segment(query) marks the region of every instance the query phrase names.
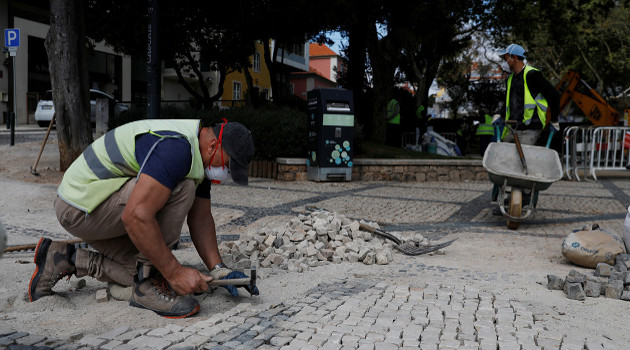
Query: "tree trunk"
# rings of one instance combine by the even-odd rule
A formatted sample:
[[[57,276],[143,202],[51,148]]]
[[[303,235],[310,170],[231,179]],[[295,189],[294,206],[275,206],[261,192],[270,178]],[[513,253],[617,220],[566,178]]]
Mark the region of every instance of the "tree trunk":
[[[346,87],[353,92],[354,105],[356,120],[363,126],[363,134],[367,136],[371,134],[372,127],[371,112],[372,108],[366,108],[367,97],[365,79],[367,62],[366,61],[366,38],[365,21],[366,15],[362,15],[364,11],[358,12],[359,20],[348,27],[348,63],[346,75]]]
[[[251,106],[257,98],[258,97],[251,94],[255,94],[254,89],[253,78],[248,68],[243,68],[243,72],[245,77],[247,88],[247,93],[245,94],[246,104]]]
[[[60,157],[60,170],[64,172],[93,140],[90,116],[89,88],[88,83],[83,6],[83,0],[50,0],[50,27],[45,42],[45,47],[47,51],[55,111]]]
[[[373,84],[374,88],[372,122],[373,127],[369,138],[373,141],[382,143],[385,142],[386,130],[386,121],[384,117],[388,101],[393,98],[394,77],[396,65],[392,46],[388,35],[379,40],[376,25],[374,23],[367,34],[367,50],[369,55],[373,73]]]
[[[280,97],[279,84],[277,78],[276,71],[276,67],[273,61],[275,60],[275,56],[277,52],[277,45],[274,45],[274,57],[272,60],[272,55],[269,40],[264,40],[264,59],[266,64],[269,71],[270,82],[271,88],[271,95],[274,102],[278,101],[277,97]]]

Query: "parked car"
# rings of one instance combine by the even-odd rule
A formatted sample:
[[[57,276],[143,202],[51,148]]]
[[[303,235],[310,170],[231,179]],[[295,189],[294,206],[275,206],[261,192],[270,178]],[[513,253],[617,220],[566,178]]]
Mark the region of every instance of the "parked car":
[[[55,112],[53,102],[52,91],[48,90],[43,97],[43,98],[38,102],[34,117],[40,127],[48,127]],[[101,91],[90,89],[90,107],[91,121],[95,123],[96,107],[96,98],[107,98],[110,102],[110,109],[113,105],[115,115],[118,116],[129,111],[128,105],[119,102],[109,95]]]

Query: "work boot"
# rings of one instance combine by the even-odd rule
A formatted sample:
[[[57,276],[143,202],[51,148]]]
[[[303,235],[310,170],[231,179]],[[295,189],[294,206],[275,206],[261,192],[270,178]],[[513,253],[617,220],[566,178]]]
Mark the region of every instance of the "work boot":
[[[35,255],[34,260],[36,267],[29,284],[29,292],[28,290],[29,300],[32,302],[44,296],[53,294],[52,287],[63,277],[72,275],[77,271],[72,261],[72,256],[75,251],[74,245],[61,242],[54,242],[47,238],[42,237],[39,242],[35,251]]]
[[[134,283],[132,295],[129,304],[132,306],[147,309],[155,312],[159,315],[166,318],[184,318],[196,314],[200,308],[198,301],[193,296],[181,296],[171,288],[166,279],[160,274],[155,272],[145,279],[143,276],[143,269],[141,266],[138,273],[134,278]]]

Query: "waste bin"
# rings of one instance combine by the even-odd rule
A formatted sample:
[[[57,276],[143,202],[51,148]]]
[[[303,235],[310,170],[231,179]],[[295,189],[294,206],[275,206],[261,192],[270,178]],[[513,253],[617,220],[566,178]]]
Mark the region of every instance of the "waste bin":
[[[354,112],[352,91],[335,88],[322,88],[313,90],[307,92],[308,114],[308,134],[307,179],[313,181],[350,181],[352,176],[353,154]]]

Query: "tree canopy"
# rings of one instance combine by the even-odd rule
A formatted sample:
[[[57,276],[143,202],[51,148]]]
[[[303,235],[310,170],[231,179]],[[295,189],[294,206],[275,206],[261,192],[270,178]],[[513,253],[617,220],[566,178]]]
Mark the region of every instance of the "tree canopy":
[[[325,0],[318,2],[299,0],[235,0],[224,4],[181,0],[177,2],[161,2],[161,41],[170,43],[161,47],[162,59],[172,62],[186,89],[207,107],[221,95],[209,96],[204,80],[200,78],[200,66],[205,63],[222,77],[233,71],[247,72],[255,41],[262,42],[265,48],[264,57],[270,72],[273,98],[279,101],[285,92],[286,81],[277,81],[288,71],[281,61],[271,59],[293,45],[311,41],[327,42],[325,33],[332,30],[339,31],[348,37],[348,45],[341,53],[347,61],[347,70],[340,75],[339,85],[354,91],[357,120],[368,138],[379,141],[384,137],[383,111],[397,83],[406,82],[414,91],[414,105],[427,107],[429,87],[436,78],[445,85],[455,97],[454,104],[471,103],[491,106],[493,102],[475,97],[475,92],[493,90],[493,96],[498,94],[495,88],[481,84],[466,86],[473,61],[490,66],[497,63],[496,50],[516,41],[527,49],[529,61],[555,82],[569,69],[579,70],[587,81],[593,81],[604,96],[615,96],[626,89],[630,80],[630,52],[629,0],[556,0],[552,1],[498,0],[447,0],[439,1]],[[138,57],[146,56],[147,26],[146,3],[117,0],[106,2],[91,0],[87,4],[87,35],[94,41],[104,40],[118,51]],[[491,53],[489,62],[479,54],[471,55],[477,45]],[[195,84],[186,83],[184,77],[197,76]],[[275,41],[272,53],[271,40]]]
[[[506,45],[512,42],[519,43],[526,48],[528,61],[542,69],[544,73],[554,80],[559,80],[567,70],[572,69],[580,72],[584,79],[591,82],[602,95],[610,97],[617,95],[630,86],[630,1],[604,0],[565,0],[543,1],[497,0],[495,35],[498,44]]]

